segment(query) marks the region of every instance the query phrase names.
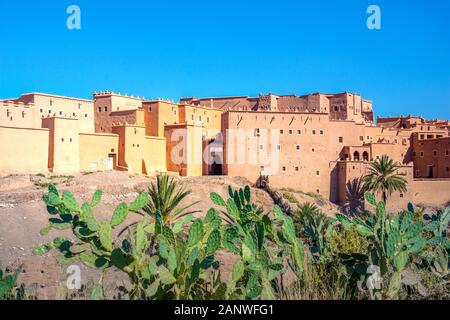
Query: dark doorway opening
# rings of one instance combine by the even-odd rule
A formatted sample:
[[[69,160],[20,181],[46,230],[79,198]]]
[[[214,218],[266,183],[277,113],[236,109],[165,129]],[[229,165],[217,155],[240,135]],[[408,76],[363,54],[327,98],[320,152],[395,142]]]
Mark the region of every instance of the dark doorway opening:
[[[363,161],[369,161],[369,156],[368,152],[364,151],[363,154]]]
[[[428,167],[428,178],[433,178],[434,176],[433,167],[434,166],[430,165]]]

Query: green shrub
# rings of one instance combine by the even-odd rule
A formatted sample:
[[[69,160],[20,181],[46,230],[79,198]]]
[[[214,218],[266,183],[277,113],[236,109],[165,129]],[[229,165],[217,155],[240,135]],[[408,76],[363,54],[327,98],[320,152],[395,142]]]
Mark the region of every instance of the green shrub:
[[[0,267],[0,300],[23,300],[25,296],[25,288],[23,284],[19,286],[17,284],[18,275],[19,276],[23,269],[23,264],[11,275],[6,275],[1,266]]]
[[[270,219],[269,214],[262,214],[259,208],[251,202],[250,189],[247,185],[246,189],[234,190],[229,186],[229,197],[226,202],[218,193],[211,193],[211,200],[218,206],[226,208],[221,212],[229,219],[229,225],[222,228],[223,246],[233,253],[239,255],[239,259],[234,266],[228,282],[227,297],[234,299],[275,299],[275,288],[282,286],[280,277],[286,270],[285,259],[289,259],[288,265],[299,278],[303,277],[304,258],[303,243],[297,238],[293,221],[290,217],[283,214],[277,205],[274,210],[275,220]]]
[[[227,200],[212,192],[209,197],[219,209],[210,208],[204,218],[194,219],[189,206],[178,206],[188,190],[176,188],[174,182],[166,179],[150,189],[151,197],[146,193],[140,193],[132,203],[120,203],[107,221],[99,221],[94,214],[94,209],[102,199],[102,192],[98,190],[89,202],[80,205],[71,193],[66,191],[60,194],[54,185],[48,186],[48,194],[43,196],[49,215],[49,225],[40,231],[44,236],[53,229],[71,231],[75,241],[57,237],[51,242],[33,248],[33,254],[42,255],[55,248],[59,252],[58,260],[63,263],[80,261],[89,267],[104,270],[99,283],[92,288],[90,299],[102,299],[106,296],[102,280],[109,269],[119,270],[128,276],[130,285],[123,290],[124,298],[133,299],[356,299],[376,298],[387,299],[415,298],[422,296],[441,298],[448,297],[448,252],[450,248],[447,230],[450,219],[450,209],[443,210],[419,220],[412,204],[406,211],[396,215],[388,215],[383,202],[377,202],[372,194],[366,194],[367,201],[375,207],[375,213],[364,217],[351,218],[339,213],[335,219],[327,217],[315,205],[305,204],[292,218],[284,214],[277,205],[272,213],[266,213],[252,202],[250,188],[235,190],[229,187]],[[216,256],[218,251],[237,257],[226,282],[221,281],[221,266]],[[368,291],[365,284],[371,275],[368,268],[373,265],[380,267],[382,287]],[[11,293],[16,286],[17,274],[5,280],[1,274],[2,283],[9,283],[8,290],[0,285],[0,292],[8,292],[7,298],[21,297]],[[138,213],[142,219],[130,225],[125,224],[129,213]],[[290,285],[283,276],[288,273],[293,276]]]

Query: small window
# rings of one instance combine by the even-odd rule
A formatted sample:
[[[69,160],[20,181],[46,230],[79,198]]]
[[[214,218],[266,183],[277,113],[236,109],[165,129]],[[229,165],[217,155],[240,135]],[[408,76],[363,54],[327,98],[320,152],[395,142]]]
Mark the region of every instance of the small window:
[[[339,143],[343,143],[343,137],[339,137]]]
[[[424,152],[422,150],[420,153],[421,158],[422,157],[424,157]]]
[[[301,130],[297,130],[297,134],[300,135],[301,134]]]
[[[419,177],[420,173],[419,170],[417,170],[415,171],[416,177]]]
[[[62,110],[61,112],[60,110],[59,115],[62,116],[63,114]]]
[[[316,193],[318,193],[319,195],[320,191],[319,189],[318,189],[316,189]]]
[[[316,175],[319,176],[320,175],[320,171],[316,171]]]
[[[285,131],[281,129],[280,132],[280,134],[283,134],[284,132]]]
[[[400,198],[403,198],[404,197],[403,193],[400,193]]]
[[[434,157],[435,156],[437,156],[437,151],[435,149],[433,152]]]
[[[191,118],[193,122],[194,120],[194,115],[192,113]]]
[[[173,111],[174,115],[177,115],[177,111],[174,109]]]
[[[73,113],[73,116],[76,117],[76,113]]]
[[[113,147],[111,150],[111,153],[114,153],[115,151],[115,149]]]
[[[61,138],[61,142],[64,142],[64,138]]]
[[[207,123],[211,122],[210,121],[210,119],[211,118],[207,117]]]
[[[85,118],[89,117],[88,116],[88,114],[85,114]]]
[[[334,111],[338,111],[338,107],[336,106],[334,106]]]
[[[413,153],[413,157],[416,157],[417,155],[415,151]]]
[[[73,141],[71,137],[69,141],[72,142]]]
[[[102,108],[100,107],[98,107],[98,112],[102,112]]]
[[[78,105],[78,109],[81,109],[81,104],[79,103]]]
[[[363,141],[364,139],[364,137],[362,136],[360,136],[360,141]]]
[[[289,130],[289,131],[290,136],[293,132],[292,130]]]
[[[279,143],[277,146],[277,150],[281,150],[281,145]]]
[[[150,107],[148,107],[148,112],[151,112],[152,110],[152,108]]]
[[[50,114],[53,112],[50,110],[47,112]]]
[[[446,172],[450,172],[450,167],[447,166],[446,168]]]
[[[312,148],[312,152],[315,152],[315,150],[316,149]]]
[[[199,121],[202,121],[202,117],[200,115],[199,117]]]
[[[299,167],[297,165],[295,168],[295,171],[299,171]]]
[[[320,130],[320,135],[323,135],[324,133],[324,131],[322,130]]]
[[[300,145],[296,145],[296,150],[300,150]]]
[[[43,113],[43,109],[41,107],[40,112],[41,113]]]
[[[262,149],[263,151],[264,146],[262,145],[259,146],[261,151]]]
[[[107,112],[108,111],[108,107],[104,107],[104,111]]]
[[[282,171],[286,171],[286,167],[284,165],[282,168]]]
[[[312,130],[312,134],[315,135],[316,134],[316,130]]]
[[[449,150],[446,150],[445,155],[448,156],[449,156],[450,153]]]

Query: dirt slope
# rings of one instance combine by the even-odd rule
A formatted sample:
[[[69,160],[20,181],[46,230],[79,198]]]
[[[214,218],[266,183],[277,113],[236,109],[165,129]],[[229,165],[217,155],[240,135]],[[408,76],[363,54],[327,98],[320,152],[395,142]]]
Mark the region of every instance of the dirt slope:
[[[34,246],[50,241],[56,236],[60,235],[70,238],[70,233],[52,231],[50,235],[45,237],[40,236],[39,231],[47,225],[48,214],[41,198],[46,191],[48,183],[56,183],[59,190],[68,190],[74,193],[79,202],[89,200],[97,188],[104,191],[102,202],[95,210],[95,215],[101,220],[110,219],[113,209],[121,202],[131,202],[140,190],[145,190],[150,183],[157,179],[153,176],[132,176],[126,172],[103,172],[85,175],[44,177],[36,176],[12,176],[0,178],[0,263],[11,271],[21,263],[25,265],[20,281],[33,288],[30,292],[44,298],[64,297],[65,268],[57,263],[53,252],[41,257],[36,257],[32,255],[31,251]],[[180,183],[193,191],[185,201],[189,203],[200,201],[194,208],[204,213],[213,205],[208,196],[214,190],[226,198],[228,185],[237,189],[251,183],[242,178],[216,177],[173,177]],[[264,191],[252,188],[252,196],[255,202],[263,206],[266,211],[271,211],[274,207],[271,199]],[[82,267],[82,279],[84,283],[99,279],[99,273]],[[314,202],[318,199],[292,191],[298,202]],[[114,275],[108,279],[112,287],[123,284],[123,279]],[[229,269],[233,261],[226,257],[221,257],[225,269]],[[334,210],[333,206],[326,201],[322,207],[327,210]],[[137,217],[130,216],[130,222]]]

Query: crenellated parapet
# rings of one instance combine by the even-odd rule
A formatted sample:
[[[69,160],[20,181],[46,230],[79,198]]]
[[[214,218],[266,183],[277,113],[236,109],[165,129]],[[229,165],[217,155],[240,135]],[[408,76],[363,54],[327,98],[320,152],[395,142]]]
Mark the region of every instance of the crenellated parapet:
[[[123,94],[119,93],[121,92],[116,93],[113,91],[94,91],[93,95],[95,100],[95,98],[109,97],[112,96],[120,97],[145,101],[145,97],[136,96],[136,97],[133,95],[128,95],[127,93]]]

